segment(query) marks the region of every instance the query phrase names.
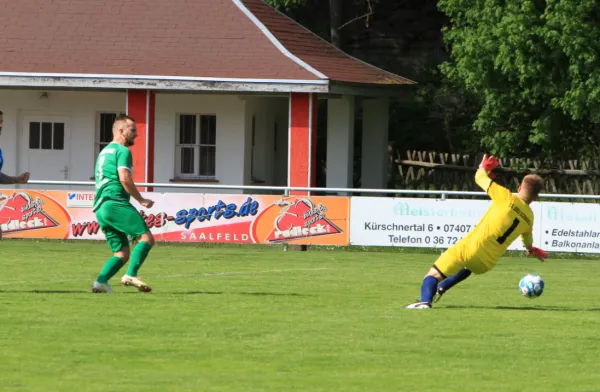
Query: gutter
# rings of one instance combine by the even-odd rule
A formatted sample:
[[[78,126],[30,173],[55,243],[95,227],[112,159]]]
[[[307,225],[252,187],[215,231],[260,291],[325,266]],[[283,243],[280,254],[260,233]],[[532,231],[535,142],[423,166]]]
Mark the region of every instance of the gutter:
[[[0,87],[70,88],[115,89],[140,89],[190,91],[256,92],[286,92],[327,93],[329,89],[329,80],[262,79],[198,77],[143,75],[95,74],[51,73],[0,72]]]

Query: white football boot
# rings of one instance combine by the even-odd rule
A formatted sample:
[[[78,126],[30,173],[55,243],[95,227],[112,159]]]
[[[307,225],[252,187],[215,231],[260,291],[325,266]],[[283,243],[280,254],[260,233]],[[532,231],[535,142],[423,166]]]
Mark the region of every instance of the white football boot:
[[[92,286],[92,292],[95,293],[115,293],[107,283],[101,283],[95,280]]]
[[[144,292],[151,292],[152,288],[148,285],[138,277],[128,276],[130,275],[124,275],[121,279],[121,284],[125,285],[126,286],[132,286],[137,287],[139,291]]]
[[[429,303],[425,302],[416,302],[405,306],[404,308],[407,309],[428,309],[432,307],[433,306]]]

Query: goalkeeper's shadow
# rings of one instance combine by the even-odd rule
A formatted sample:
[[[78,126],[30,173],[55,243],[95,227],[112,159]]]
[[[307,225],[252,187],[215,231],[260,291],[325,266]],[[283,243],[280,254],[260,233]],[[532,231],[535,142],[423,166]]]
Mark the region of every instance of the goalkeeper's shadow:
[[[446,305],[448,306],[438,307],[438,309],[475,309],[498,310],[527,311],[543,311],[566,312],[600,312],[600,308],[577,308],[554,306],[484,306],[472,305],[468,306],[454,305]]]

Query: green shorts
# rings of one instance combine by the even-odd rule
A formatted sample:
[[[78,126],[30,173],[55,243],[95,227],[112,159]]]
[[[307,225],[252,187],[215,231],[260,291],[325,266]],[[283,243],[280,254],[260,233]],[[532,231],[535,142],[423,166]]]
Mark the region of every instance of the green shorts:
[[[135,239],[149,231],[148,226],[139,213],[130,203],[126,202],[111,200],[104,200],[96,211],[96,215],[100,228],[105,235],[108,244],[113,253],[129,246],[129,239]]]

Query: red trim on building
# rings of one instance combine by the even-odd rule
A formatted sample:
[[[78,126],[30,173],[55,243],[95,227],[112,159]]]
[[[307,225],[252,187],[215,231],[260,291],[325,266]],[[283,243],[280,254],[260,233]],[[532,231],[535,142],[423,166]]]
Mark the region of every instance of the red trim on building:
[[[316,182],[316,138],[317,116],[317,95],[310,93],[290,93],[290,102],[289,155],[288,180],[288,186],[295,187],[308,187],[315,186]],[[310,192],[302,191],[291,191],[291,195],[308,195]]]
[[[138,132],[138,136],[135,141],[134,145],[130,147],[133,157],[133,179],[135,183],[154,182],[154,137],[155,103],[155,93],[147,90],[127,90],[127,114],[131,116],[135,119]],[[147,190],[140,186],[139,190]],[[150,187],[147,191],[153,191]]]
[[[148,132],[147,155],[147,182],[152,183],[154,182],[155,154],[155,129],[156,97],[156,93],[153,91],[148,91]],[[148,187],[147,191],[151,192],[155,189],[152,187]]]

